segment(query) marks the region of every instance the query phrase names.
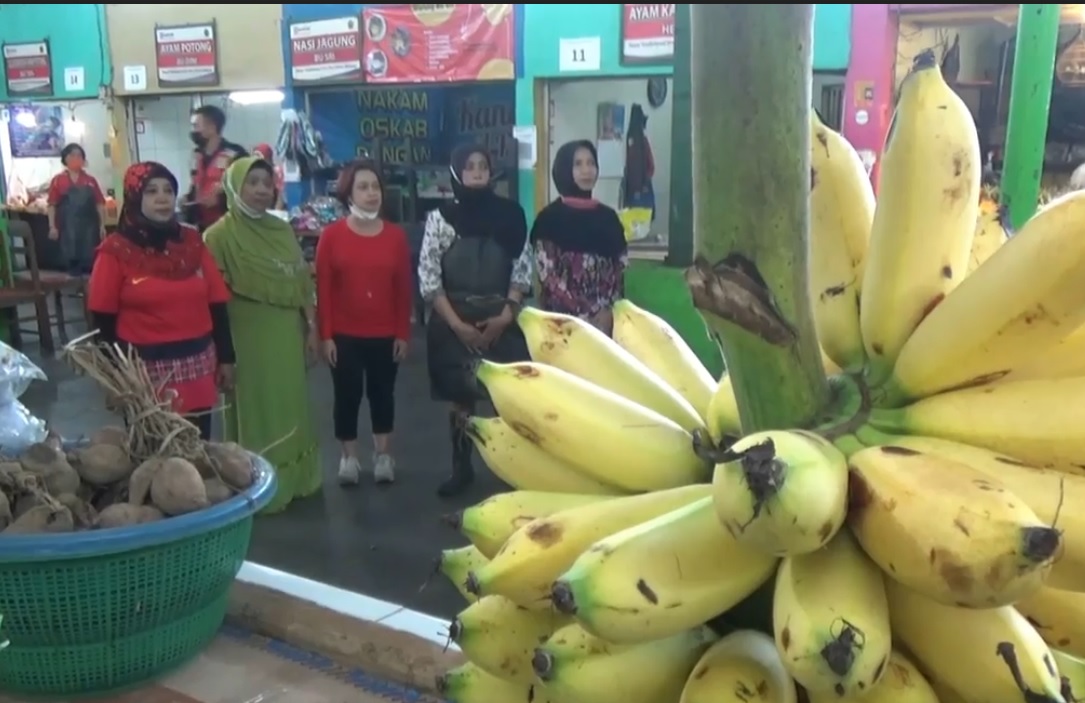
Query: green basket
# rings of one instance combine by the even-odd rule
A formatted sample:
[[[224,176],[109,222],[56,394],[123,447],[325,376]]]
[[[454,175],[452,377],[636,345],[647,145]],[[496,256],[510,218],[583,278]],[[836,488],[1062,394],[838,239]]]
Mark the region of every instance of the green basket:
[[[229,593],[223,593],[191,613],[160,627],[127,637],[105,642],[71,646],[24,647],[13,644],[0,653],[0,688],[4,693],[39,698],[62,698],[99,697],[123,692],[155,679],[185,663],[198,654],[215,638],[226,614]]]
[[[9,646],[0,652],[0,692],[35,697],[84,697],[104,695],[143,684],[193,657],[214,637],[223,620],[230,588],[247,554],[254,514],[268,504],[276,491],[275,470],[262,458],[254,456],[256,479],[250,489],[222,503],[194,513],[142,525],[59,535],[0,535],[0,641],[9,640]]]

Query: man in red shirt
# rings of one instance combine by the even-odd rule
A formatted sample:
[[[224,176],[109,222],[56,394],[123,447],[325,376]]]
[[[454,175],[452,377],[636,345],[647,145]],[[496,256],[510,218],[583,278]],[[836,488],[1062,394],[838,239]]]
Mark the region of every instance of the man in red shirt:
[[[201,232],[214,223],[226,212],[226,202],[222,181],[227,168],[237,158],[249,155],[243,147],[224,138],[222,132],[226,123],[226,115],[222,109],[213,105],[204,105],[194,110],[191,121],[192,129],[190,136],[195,146],[191,170],[192,184],[186,197],[184,209],[186,220],[197,227]]]

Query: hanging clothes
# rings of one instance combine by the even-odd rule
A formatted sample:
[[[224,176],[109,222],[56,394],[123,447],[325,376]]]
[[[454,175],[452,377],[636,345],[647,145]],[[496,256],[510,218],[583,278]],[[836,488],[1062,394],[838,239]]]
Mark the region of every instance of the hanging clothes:
[[[650,143],[645,132],[648,118],[640,104],[634,103],[631,109],[629,129],[626,139],[626,157],[621,192],[621,208],[643,208],[652,210],[652,219],[655,220],[655,198],[653,181],[655,165]]]

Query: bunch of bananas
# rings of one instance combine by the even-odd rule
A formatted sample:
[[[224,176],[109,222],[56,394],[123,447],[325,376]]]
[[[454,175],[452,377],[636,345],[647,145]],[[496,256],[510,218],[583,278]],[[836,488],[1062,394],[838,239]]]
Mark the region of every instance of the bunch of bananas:
[[[980,212],[980,157],[975,124],[929,55],[921,55],[901,91],[881,167],[881,196],[876,202],[860,158],[846,141],[812,117],[810,284],[815,322],[837,414],[823,426],[744,433],[729,378],[713,379],[668,323],[624,300],[615,307],[613,339],[573,317],[526,308],[519,317],[533,361],[503,365],[484,362],[478,370],[499,417],[469,419],[468,432],[491,469],[514,488],[456,514],[451,521],[471,545],[442,554],[442,569],[471,603],[453,622],[450,633],[470,662],[440,678],[439,686],[453,703],[779,703],[845,701],[888,703],[1068,703],[1085,699],[1085,497],[1085,199],[1074,193],[1049,203],[1009,239],[993,214]],[[765,624],[728,625],[728,616],[760,606]]]

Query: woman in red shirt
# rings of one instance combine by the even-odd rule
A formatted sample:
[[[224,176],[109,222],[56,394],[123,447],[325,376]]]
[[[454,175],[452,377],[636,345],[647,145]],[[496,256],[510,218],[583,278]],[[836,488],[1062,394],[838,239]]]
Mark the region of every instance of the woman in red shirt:
[[[65,169],[50,180],[47,199],[48,205],[49,239],[59,241],[63,260],[71,275],[82,276],[90,272],[94,259],[94,251],[105,235],[105,200],[97,180],[85,171],[86,155],[80,144],[71,143],[64,147],[60,156]]]
[[[323,229],[316,252],[317,316],[323,354],[332,371],[334,395],[334,424],[336,436],[343,446],[338,475],[341,484],[358,484],[361,470],[357,444],[359,407],[363,398],[368,399],[374,445],[373,470],[377,483],[393,482],[395,462],[389,449],[395,414],[394,393],[398,364],[406,357],[410,328],[412,281],[409,247],[404,229],[381,218],[383,187],[375,162],[362,159],[344,168],[337,183],[337,195],[351,214]]]
[[[88,304],[102,342],[116,342],[133,347],[141,357],[152,380],[171,398],[174,410],[189,417],[206,440],[211,434],[211,409],[217,405],[219,388],[232,386],[234,355],[226,309],[229,293],[219,269],[196,228],[179,222],[176,211],[178,184],[174,175],[164,166],[154,161],[131,165],[124,177],[124,200],[117,232],[107,237],[100,246],[89,281]]]

